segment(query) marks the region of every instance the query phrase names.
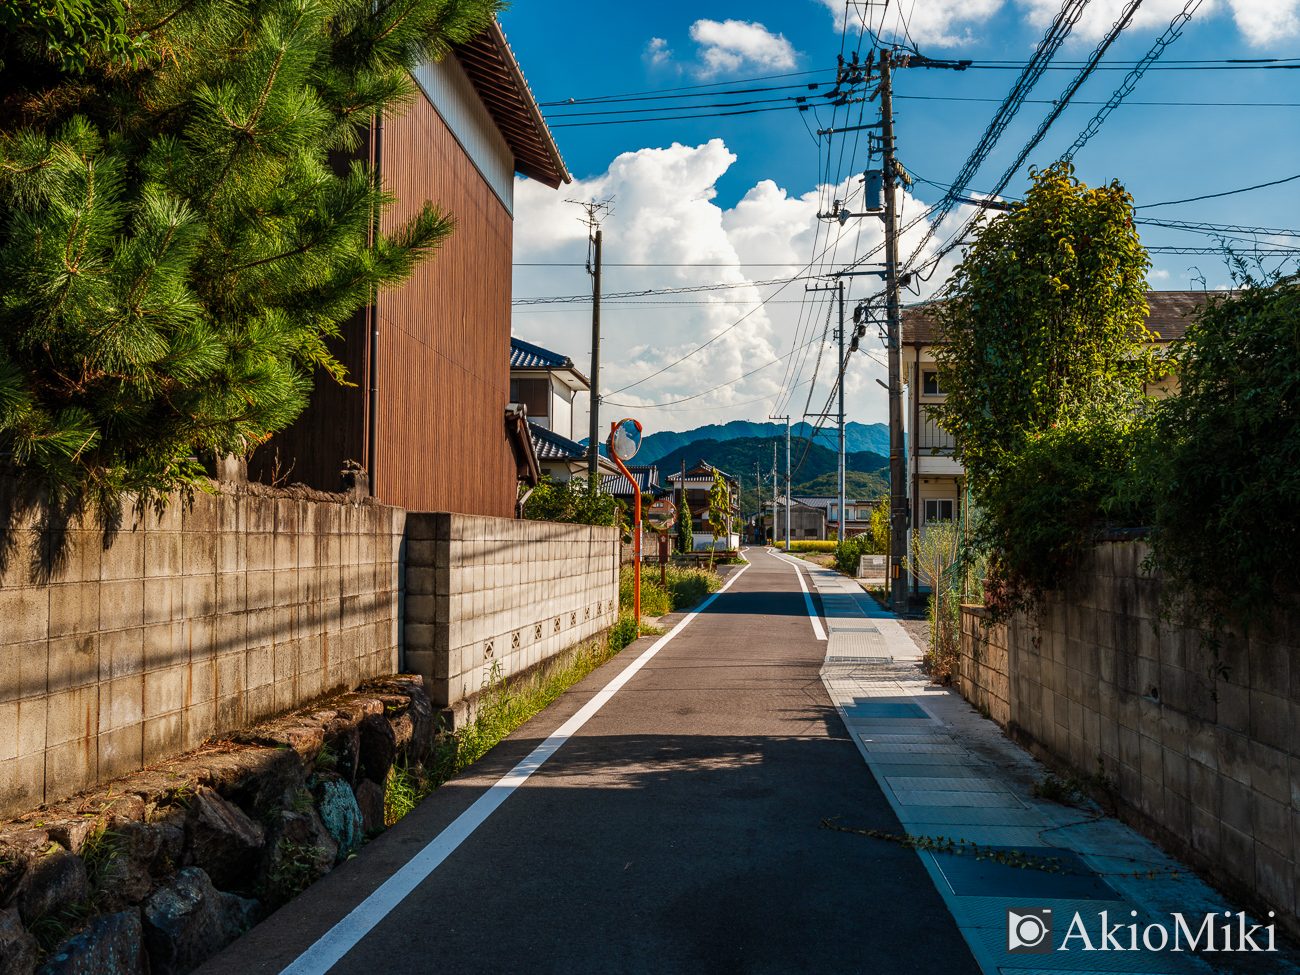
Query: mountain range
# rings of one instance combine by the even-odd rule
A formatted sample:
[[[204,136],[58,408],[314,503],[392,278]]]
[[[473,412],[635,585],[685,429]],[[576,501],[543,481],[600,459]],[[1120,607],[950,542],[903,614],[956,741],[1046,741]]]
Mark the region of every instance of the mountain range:
[[[645,436],[636,457],[637,464],[651,464],[693,442],[708,440],[720,443],[741,438],[780,438],[779,446],[783,450],[786,427],[782,423],[735,420],[722,425],[712,424],[681,432],[667,431],[652,433]],[[854,453],[866,451],[887,457],[889,452],[889,427],[883,423],[866,424],[850,421],[845,426],[846,452]],[[801,422],[790,427],[791,437],[806,437],[813,429],[809,423]],[[826,444],[833,433],[828,424],[822,430],[817,442]]]

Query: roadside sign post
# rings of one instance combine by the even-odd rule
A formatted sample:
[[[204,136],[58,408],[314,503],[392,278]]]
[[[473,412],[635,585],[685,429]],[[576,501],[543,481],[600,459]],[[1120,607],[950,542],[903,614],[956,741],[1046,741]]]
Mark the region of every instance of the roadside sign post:
[[[639,448],[641,437],[641,425],[636,420],[628,418],[612,424],[608,445],[611,458],[632,486],[634,499],[634,613],[638,634],[641,623],[640,598],[641,552],[641,497],[639,485],[625,466],[625,461],[632,460]]]
[[[659,498],[648,507],[647,520],[651,528],[657,531],[659,535],[659,561],[661,568],[661,585],[666,589],[666,566],[668,559],[669,543],[668,532],[676,522],[676,509],[672,502],[666,498]]]

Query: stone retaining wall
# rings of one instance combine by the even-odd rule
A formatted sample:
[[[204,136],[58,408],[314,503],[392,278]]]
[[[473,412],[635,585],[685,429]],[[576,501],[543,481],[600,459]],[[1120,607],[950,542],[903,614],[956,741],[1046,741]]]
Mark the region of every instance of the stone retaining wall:
[[[619,534],[616,528],[441,513],[408,513],[406,519],[405,668],[422,676],[436,707],[451,709],[453,722],[459,724],[472,714],[474,702],[495,669],[502,679],[520,674],[614,625],[618,615]]]
[[[1292,662],[1300,636],[1300,613],[1278,618],[1271,631],[1262,626],[1226,636],[1217,658],[1199,630],[1157,624],[1161,581],[1140,572],[1147,546],[1131,542],[1103,543],[1084,558],[1076,588],[1046,600],[1037,619],[1018,616],[1004,626],[982,627],[983,609],[963,606],[959,690],[972,703],[985,706],[1012,736],[1055,766],[1095,774],[1099,755],[1132,821],[1169,849],[1211,875],[1225,892],[1276,914],[1292,935],[1300,933],[1300,668]],[[1227,676],[1211,677],[1220,664]]]
[[[385,809],[385,785],[395,764],[399,774],[416,774],[434,742],[435,715],[418,676],[386,676],[267,723],[207,742],[203,749],[39,810],[0,827],[0,973],[31,975],[42,958],[36,932],[47,938],[45,962],[34,975],[187,975],[262,919],[359,850],[366,837],[384,829],[392,810]]]
[[[0,546],[0,816],[13,816],[195,748],[210,735],[238,728],[397,668],[399,556],[405,512],[371,503],[292,496],[292,492],[196,494],[191,504],[176,500],[161,514],[128,512],[112,531],[87,516],[54,527],[41,507],[20,504],[14,484],[0,481],[0,511],[10,515]]]

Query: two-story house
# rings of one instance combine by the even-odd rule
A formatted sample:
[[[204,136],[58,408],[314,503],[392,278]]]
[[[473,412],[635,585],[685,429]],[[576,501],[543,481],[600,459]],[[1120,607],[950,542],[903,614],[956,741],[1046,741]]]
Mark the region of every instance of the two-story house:
[[[588,469],[587,447],[575,440],[574,414],[576,396],[590,392],[590,382],[576,367],[571,358],[512,336],[510,342],[510,409],[521,409],[526,414],[533,447],[542,475],[558,483],[586,474]],[[602,477],[621,476],[616,466],[602,455],[598,463]]]
[[[954,455],[954,438],[929,416],[925,406],[941,404],[947,395],[939,379],[934,351],[945,342],[936,325],[933,304],[927,303],[903,309],[901,328],[903,380],[907,387],[904,411],[908,493],[911,527],[922,529],[935,523],[955,522],[961,517],[966,482],[964,469]],[[1147,292],[1149,314],[1145,325],[1157,344],[1164,345],[1183,336],[1186,328],[1186,316],[1205,302],[1204,292],[1193,291]],[[1153,395],[1165,395],[1177,387],[1176,376],[1148,390]]]
[[[715,473],[721,473],[730,493],[731,505],[726,518],[726,531],[716,542],[716,550],[736,551],[740,544],[740,484],[737,479],[701,460],[695,466],[686,470],[684,479],[681,471],[668,474],[668,482],[673,491],[673,498],[680,519],[688,509],[691,520],[693,551],[706,551],[715,548],[715,540],[709,524],[710,492],[714,484]]]

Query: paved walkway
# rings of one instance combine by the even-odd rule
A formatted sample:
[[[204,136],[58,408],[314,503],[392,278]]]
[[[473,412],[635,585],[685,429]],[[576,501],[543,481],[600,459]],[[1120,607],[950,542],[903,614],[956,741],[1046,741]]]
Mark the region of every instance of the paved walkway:
[[[1113,944],[1130,945],[1129,924],[1161,923],[1172,931],[1171,911],[1182,911],[1195,931],[1207,912],[1226,910],[1223,899],[1163,851],[1118,821],[1032,798],[1030,789],[1048,772],[952,691],[931,685],[918,670],[920,653],[903,628],[854,582],[829,569],[802,564],[822,598],[829,641],[821,679],[904,830],[914,836],[944,837],[1007,850],[1007,862],[919,850],[920,857],[986,975],[1049,975],[1085,972],[1135,972],[1200,973],[1224,970],[1188,953],[1101,950],[1100,911],[1106,911],[1110,931],[1122,924]],[[1054,921],[1054,949],[1050,954],[1008,953],[1008,910],[1024,915],[1049,911]],[[1226,971],[1296,972],[1290,959],[1271,956],[1225,958]],[[1077,911],[1095,951],[1085,951],[1084,939],[1072,938],[1067,952],[1059,950]],[[1014,865],[1023,854],[1023,862],[1054,867],[1059,873]],[[1032,920],[1024,929],[1027,935],[1040,930]]]

